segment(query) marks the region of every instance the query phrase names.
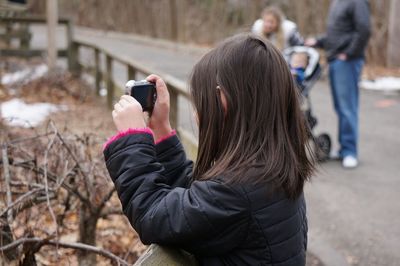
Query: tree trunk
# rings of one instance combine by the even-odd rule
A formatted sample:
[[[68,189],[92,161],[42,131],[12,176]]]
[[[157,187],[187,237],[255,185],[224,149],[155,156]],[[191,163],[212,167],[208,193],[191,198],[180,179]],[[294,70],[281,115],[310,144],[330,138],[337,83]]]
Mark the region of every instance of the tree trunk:
[[[398,15],[400,11],[400,1],[396,0],[391,0],[390,10],[389,31],[388,52],[387,61],[387,65],[390,67],[400,67],[400,52],[399,54],[398,49],[400,46],[400,16]]]
[[[82,204],[80,210],[79,232],[80,242],[86,244],[96,246],[96,228],[98,219],[97,215],[92,214],[86,205]],[[96,254],[90,252],[80,251],[78,255],[79,266],[91,266],[96,265]]]
[[[178,30],[177,11],[177,5],[176,0],[169,0],[170,13],[171,29],[171,40],[176,41],[178,40]]]

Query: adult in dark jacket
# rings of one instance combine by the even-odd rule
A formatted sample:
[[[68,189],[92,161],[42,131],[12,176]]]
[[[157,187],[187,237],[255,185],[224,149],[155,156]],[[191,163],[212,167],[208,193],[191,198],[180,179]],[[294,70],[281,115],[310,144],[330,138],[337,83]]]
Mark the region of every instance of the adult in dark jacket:
[[[155,243],[184,249],[195,255],[201,265],[305,265],[305,255],[307,244],[307,222],[303,186],[313,170],[313,166],[306,153],[307,133],[299,105],[295,86],[288,66],[278,50],[255,35],[239,35],[228,40],[204,56],[195,67],[191,83],[191,93],[199,125],[199,148],[196,167],[186,158],[182,145],[169,124],[169,96],[165,83],[155,75],[148,76],[148,80],[155,83],[157,88],[157,100],[147,128],[144,121],[140,104],[132,97],[126,95],[114,106],[113,117],[119,133],[107,143],[104,152],[107,167],[118,192],[125,214],[145,245]]]
[[[340,148],[338,156],[343,159],[342,163],[345,168],[355,168],[358,164],[358,120],[359,98],[359,89],[358,84],[364,61],[365,51],[370,35],[370,12],[368,0],[332,0],[329,13],[326,34],[320,38],[307,40],[306,45],[321,47],[325,49],[329,63],[329,71],[331,87],[335,110],[338,116],[339,124],[339,138]]]

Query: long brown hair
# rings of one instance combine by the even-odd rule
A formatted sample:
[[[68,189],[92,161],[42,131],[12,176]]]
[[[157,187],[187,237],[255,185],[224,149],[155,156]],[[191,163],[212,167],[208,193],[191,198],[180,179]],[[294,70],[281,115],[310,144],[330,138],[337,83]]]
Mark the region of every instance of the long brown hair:
[[[284,190],[289,198],[296,198],[302,193],[304,182],[308,180],[314,168],[312,160],[307,156],[307,141],[308,137],[304,118],[299,106],[299,95],[288,67],[284,59],[280,53],[272,44],[253,34],[241,34],[228,39],[208,53],[195,65],[190,82],[192,101],[197,112],[199,125],[199,145],[197,161],[194,172],[194,179],[203,180],[209,179],[219,176],[226,176],[231,182],[268,182]],[[226,113],[222,104],[219,89],[225,94],[227,105]]]

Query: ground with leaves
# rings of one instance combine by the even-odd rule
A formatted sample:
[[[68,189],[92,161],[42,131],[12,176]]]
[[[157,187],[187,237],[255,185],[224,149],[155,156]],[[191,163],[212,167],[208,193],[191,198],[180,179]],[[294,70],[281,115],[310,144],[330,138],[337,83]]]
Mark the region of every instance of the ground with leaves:
[[[1,138],[2,146],[7,145],[7,155],[9,162],[8,171],[10,176],[9,189],[11,193],[11,201],[14,205],[9,212],[4,213],[9,203],[7,199],[7,187],[4,177],[4,158],[2,157],[0,186],[0,207],[2,232],[8,226],[13,241],[29,238],[38,238],[45,241],[58,241],[62,243],[71,243],[82,242],[80,238],[81,199],[65,188],[70,186],[93,203],[100,202],[113,187],[106,171],[102,155],[102,145],[107,137],[115,133],[109,110],[105,106],[103,99],[96,97],[90,87],[86,83],[63,72],[56,72],[25,84],[21,81],[6,87],[1,87],[0,95],[1,103],[17,97],[27,103],[47,102],[67,107],[61,111],[52,114],[45,122],[34,128],[8,127],[5,121],[1,121]],[[127,221],[120,213],[120,204],[115,192],[106,202],[97,221],[95,237],[97,247],[108,251],[131,263],[133,263],[146,247],[142,245]],[[18,260],[29,265],[29,254],[33,252],[37,263],[43,265],[77,265],[80,251],[42,242],[40,246],[40,251],[36,252],[38,245],[25,243],[22,251],[14,249],[11,256],[18,258],[12,262],[17,265]],[[18,60],[12,60],[3,66],[2,72],[17,71],[28,64],[36,65],[36,62],[22,62]],[[98,265],[110,265],[110,260],[98,255],[97,259]],[[85,186],[78,179],[88,175],[91,183]],[[2,245],[12,242],[2,234]],[[11,212],[12,223],[7,223],[7,216]],[[73,157],[79,161],[79,168]]]

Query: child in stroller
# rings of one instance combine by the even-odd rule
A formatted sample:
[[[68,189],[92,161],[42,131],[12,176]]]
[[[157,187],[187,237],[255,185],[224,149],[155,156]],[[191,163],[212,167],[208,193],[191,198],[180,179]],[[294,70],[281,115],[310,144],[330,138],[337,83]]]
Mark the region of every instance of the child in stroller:
[[[294,52],[291,57],[290,59],[290,63],[289,63],[291,70],[291,72],[298,84],[302,84],[305,79],[305,71],[307,67],[309,59],[308,54],[304,52]]]
[[[314,129],[317,124],[317,120],[312,111],[312,106],[309,94],[310,90],[320,78],[322,72],[322,68],[319,62],[320,58],[319,53],[314,48],[298,46],[288,48],[283,51],[284,56],[289,65],[293,76],[300,90],[302,97],[302,109],[308,122],[312,141],[315,143],[317,158],[322,161],[329,158],[331,147],[331,140],[328,134],[324,133],[317,136],[314,135]]]

